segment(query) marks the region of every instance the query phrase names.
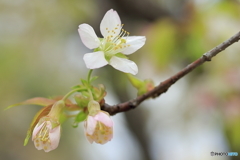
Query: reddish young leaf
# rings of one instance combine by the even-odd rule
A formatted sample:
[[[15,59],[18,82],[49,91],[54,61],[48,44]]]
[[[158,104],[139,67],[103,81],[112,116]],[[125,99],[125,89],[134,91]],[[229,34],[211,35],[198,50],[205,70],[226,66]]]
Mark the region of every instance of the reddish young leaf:
[[[45,107],[44,107],[37,113],[33,119],[32,123],[31,123],[29,128],[27,132],[27,135],[24,141],[24,146],[26,146],[30,137],[31,137],[32,133],[32,132],[34,128],[37,124],[38,123],[40,118],[44,116],[48,115],[48,114],[50,111],[53,105],[52,103],[51,105],[49,105]]]
[[[54,103],[55,102],[57,101],[53,99],[49,99],[40,97],[34,97],[36,98],[29,99],[25,101],[18,103],[8,106],[5,110],[9,109],[16,106],[23,105],[31,105],[29,104],[34,105],[47,106]]]

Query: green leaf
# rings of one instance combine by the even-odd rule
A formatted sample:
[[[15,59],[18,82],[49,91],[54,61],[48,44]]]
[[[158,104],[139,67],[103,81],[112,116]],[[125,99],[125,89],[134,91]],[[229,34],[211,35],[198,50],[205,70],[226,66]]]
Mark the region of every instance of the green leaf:
[[[6,109],[3,110],[6,110],[16,106],[23,105],[34,105],[47,106],[54,103],[55,101],[56,103],[56,100],[39,97],[34,98],[30,99],[29,99],[25,101],[8,106]]]
[[[90,82],[96,81],[95,80],[99,77],[97,76],[94,76],[93,78],[92,76]]]
[[[81,112],[76,116],[75,121],[73,125],[74,128],[78,127],[78,124],[86,119],[88,114],[85,113],[85,112]]]
[[[76,117],[75,121],[80,122],[84,121],[86,119],[87,115],[85,112],[80,112]]]
[[[81,88],[81,85],[76,85],[70,88],[74,89]]]
[[[88,86],[88,82],[86,80],[82,79],[81,80],[81,81],[84,86]]]
[[[138,94],[138,96],[146,93],[154,88],[154,84],[152,80],[150,79],[146,79],[143,81],[135,77],[130,74],[127,74],[128,78],[130,82],[138,91],[137,96]]]
[[[53,104],[49,105],[41,109],[34,117],[31,124],[30,125],[30,126],[27,132],[27,135],[24,141],[24,146],[26,146],[28,142],[30,137],[31,137],[34,127],[36,126],[40,119],[41,118],[44,116],[45,116],[49,113],[51,109]]]
[[[139,89],[144,83],[143,81],[137,78],[130,74],[127,74],[128,78],[131,83],[135,88]]]

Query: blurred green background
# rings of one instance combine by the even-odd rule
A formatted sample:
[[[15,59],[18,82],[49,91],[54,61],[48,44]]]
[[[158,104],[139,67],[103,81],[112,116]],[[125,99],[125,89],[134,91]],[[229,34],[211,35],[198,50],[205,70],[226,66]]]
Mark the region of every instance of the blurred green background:
[[[211,157],[209,152],[226,152],[231,151],[240,153],[240,47],[239,43],[233,45],[209,62],[198,68],[171,87],[168,92],[153,100],[148,100],[136,109],[131,111],[113,116],[114,124],[114,139],[105,145],[89,144],[84,136],[82,124],[76,129],[71,127],[73,120],[69,120],[64,124],[60,144],[57,149],[49,153],[36,150],[32,142],[23,148],[23,142],[29,125],[35,113],[39,110],[39,106],[20,106],[3,112],[4,108],[12,104],[34,97],[48,97],[67,94],[71,87],[79,83],[80,78],[85,78],[88,72],[82,58],[89,50],[82,44],[77,31],[79,23],[89,23],[100,37],[99,24],[106,11],[112,8],[116,10],[120,16],[125,30],[129,31],[131,35],[141,35],[147,38],[146,45],[129,57],[138,64],[139,70],[137,77],[144,79],[152,78],[156,84],[174,74],[207,51],[229,38],[240,30],[240,0],[234,0],[97,0],[0,0],[0,154],[0,160],[67,160],[95,160],[99,159],[110,160],[169,160],[217,160],[240,159],[239,157]],[[94,75],[101,76],[97,82],[106,85],[108,93],[106,99],[107,103],[114,104],[122,102],[135,97],[137,92],[131,86],[124,75],[108,66],[94,71]]]

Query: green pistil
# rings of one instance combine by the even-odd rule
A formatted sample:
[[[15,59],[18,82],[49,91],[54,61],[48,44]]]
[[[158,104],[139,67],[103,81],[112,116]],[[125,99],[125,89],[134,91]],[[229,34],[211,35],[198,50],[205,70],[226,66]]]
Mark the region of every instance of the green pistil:
[[[105,58],[109,63],[110,59],[114,56],[111,54],[106,54],[108,53],[105,54]]]

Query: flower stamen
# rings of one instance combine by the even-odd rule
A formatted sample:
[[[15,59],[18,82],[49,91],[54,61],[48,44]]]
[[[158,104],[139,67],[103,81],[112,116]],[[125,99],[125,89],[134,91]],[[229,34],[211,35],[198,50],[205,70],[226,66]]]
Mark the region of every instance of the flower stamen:
[[[130,33],[123,29],[122,28],[124,25],[125,24],[121,24],[121,31],[120,32],[118,35],[114,35],[116,34],[115,30],[118,30],[120,25],[120,24],[116,24],[118,25],[112,30],[110,32],[108,28],[105,29],[107,30],[109,34],[104,38],[101,44],[100,48],[104,50],[107,54],[106,55],[111,57],[113,55],[121,51],[125,48],[131,46],[129,45],[123,45],[121,44],[126,44],[127,37],[128,37]],[[126,36],[126,38],[122,38],[125,36]]]

